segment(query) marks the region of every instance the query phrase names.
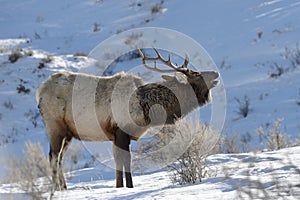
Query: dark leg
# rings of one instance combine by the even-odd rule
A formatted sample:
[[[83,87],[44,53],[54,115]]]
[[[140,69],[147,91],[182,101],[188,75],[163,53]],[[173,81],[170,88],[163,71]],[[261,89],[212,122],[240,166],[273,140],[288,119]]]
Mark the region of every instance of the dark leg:
[[[130,137],[120,129],[119,128],[116,132],[116,138],[114,144],[114,153],[116,165],[116,187],[123,187],[123,167],[125,168],[126,186],[127,187],[131,188],[133,187],[131,171],[131,163],[130,142]]]
[[[131,171],[128,171],[128,173],[125,166],[125,171],[126,183],[126,187],[131,188],[133,188],[132,174]],[[130,168],[131,170],[131,167]]]
[[[130,138],[127,134],[128,138],[128,142],[126,151],[124,151],[123,164],[125,170],[126,186],[126,187],[131,188],[133,188],[132,174],[131,171],[131,160],[130,143]]]
[[[114,154],[114,158],[116,166],[116,187],[119,188],[119,187],[123,187],[123,166],[120,153],[118,148],[120,148],[116,146],[116,142],[114,142],[113,148]]]

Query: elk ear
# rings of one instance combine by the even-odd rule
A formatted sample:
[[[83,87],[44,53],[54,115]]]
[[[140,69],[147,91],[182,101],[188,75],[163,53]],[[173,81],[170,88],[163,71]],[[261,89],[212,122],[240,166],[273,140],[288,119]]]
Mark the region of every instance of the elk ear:
[[[173,76],[166,75],[162,75],[162,78],[167,81],[171,81],[174,80],[175,77]]]
[[[178,82],[185,84],[188,83],[187,76],[184,74],[180,72],[176,72],[175,77],[176,78]]]

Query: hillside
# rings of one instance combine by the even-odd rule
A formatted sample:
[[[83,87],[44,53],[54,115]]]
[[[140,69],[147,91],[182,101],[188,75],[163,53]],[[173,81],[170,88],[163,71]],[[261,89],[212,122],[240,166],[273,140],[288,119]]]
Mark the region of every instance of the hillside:
[[[300,0],[256,0],[244,2],[236,0],[214,1],[198,1],[194,0],[187,2],[177,0],[171,1],[145,0],[135,1],[97,0],[81,1],[77,0],[70,2],[54,0],[50,2],[34,1],[26,2],[15,0],[1,3],[2,9],[0,17],[0,161],[4,162],[12,155],[21,156],[26,141],[40,142],[48,154],[48,143],[41,117],[38,112],[34,94],[38,87],[48,76],[57,71],[78,71],[95,63],[94,59],[86,57],[97,45],[115,34],[119,34],[131,28],[158,27],[171,29],[184,33],[203,46],[218,67],[226,93],[226,117],[221,136],[237,145],[236,150],[244,152],[267,149],[267,141],[257,134],[257,128],[262,127],[265,133],[272,129],[274,121],[282,119],[279,129],[290,142],[287,146],[299,145],[300,131],[300,49],[299,45],[300,23]],[[163,197],[178,198],[183,196],[172,196],[177,191],[196,199],[202,190],[206,199],[214,199],[223,193],[229,194],[228,200],[236,193],[236,185],[222,180],[221,175],[198,184],[187,186],[172,186],[168,181],[168,175],[164,171],[137,176],[137,189],[133,194],[127,190],[114,190],[113,185],[114,181],[111,172],[102,172],[95,168],[96,163],[91,164],[91,168],[83,168],[91,159],[90,151],[85,149],[80,155],[81,161],[78,165],[70,184],[71,191],[63,195],[74,198],[84,198],[90,191],[81,196],[77,194],[82,192],[81,180],[86,180],[82,184],[90,186],[92,193],[89,198],[96,197],[105,191],[103,198],[121,197],[146,199]],[[300,150],[296,147],[272,153],[263,153],[257,157],[259,165],[252,168],[254,176],[266,175],[273,170],[263,165],[279,165],[286,153],[290,155],[296,166],[300,164],[296,158]],[[244,163],[251,154],[233,155],[220,154],[212,157],[212,166],[218,168],[226,167],[232,168],[240,162]],[[141,62],[138,58],[117,63],[111,72],[123,70],[122,65],[127,70]],[[282,165],[282,177],[300,177],[287,164]],[[106,179],[89,183],[90,176],[79,177],[82,172],[89,174],[99,174]],[[242,169],[234,174],[234,180],[239,179],[242,183],[247,177]],[[94,144],[99,151],[110,148],[110,143]],[[5,176],[4,165],[0,164],[0,180]],[[5,185],[0,188],[4,196],[9,190],[10,186]],[[157,181],[142,185],[148,178],[156,180],[161,184],[153,185]],[[272,190],[273,184],[265,179],[265,187]],[[203,113],[207,113],[211,107],[205,107]],[[276,158],[265,159],[269,154]],[[78,142],[73,142],[77,145],[83,145]]]

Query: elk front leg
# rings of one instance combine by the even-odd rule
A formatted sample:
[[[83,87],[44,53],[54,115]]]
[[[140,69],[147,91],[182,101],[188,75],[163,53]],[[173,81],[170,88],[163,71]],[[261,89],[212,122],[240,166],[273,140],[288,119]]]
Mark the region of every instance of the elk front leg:
[[[114,155],[116,166],[116,187],[123,187],[123,168],[125,168],[126,183],[126,187],[132,188],[133,187],[131,171],[131,162],[130,143],[130,139],[129,135],[125,133],[120,129],[119,128],[116,132],[114,144]]]
[[[131,154],[129,150],[125,156],[124,165],[125,171],[126,183],[126,187],[131,188],[133,188],[132,174],[131,171]]]
[[[114,157],[116,168],[116,186],[117,188],[122,187],[123,187],[123,166],[121,157],[120,152],[120,150],[116,143],[116,142],[115,140],[113,147]]]

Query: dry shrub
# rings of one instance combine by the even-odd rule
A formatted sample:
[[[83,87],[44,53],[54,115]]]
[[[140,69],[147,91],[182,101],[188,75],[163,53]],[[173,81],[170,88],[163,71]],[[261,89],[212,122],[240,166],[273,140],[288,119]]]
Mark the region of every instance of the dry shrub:
[[[214,154],[217,150],[217,146],[219,138],[219,132],[212,129],[212,127],[207,125],[203,125],[199,123],[194,124],[189,122],[188,127],[190,128],[185,131],[195,132],[194,138],[191,143],[183,154],[177,158],[175,162],[168,166],[170,170],[170,178],[173,183],[183,184],[190,183],[195,183],[199,180],[201,182],[203,178],[212,176],[214,172],[212,172],[207,163],[207,156]]]
[[[173,125],[168,125],[161,128],[153,128],[149,130],[147,134],[153,135],[151,139],[141,143],[138,148],[134,153],[136,154],[133,166],[142,172],[149,170],[149,168],[164,168],[168,169],[171,181],[174,183],[182,184],[189,183],[194,183],[201,180],[206,176],[211,174],[207,165],[206,158],[216,151],[219,138],[219,133],[209,126],[203,125],[182,119],[180,119]]]
[[[26,192],[30,196],[34,199],[42,199],[42,195],[45,193],[50,193],[50,197],[52,197],[54,192],[52,189],[51,170],[48,160],[45,156],[42,146],[38,143],[27,142],[23,151],[24,158],[10,157],[6,162],[6,181],[11,183],[15,183],[16,187]]]
[[[235,100],[239,105],[239,107],[237,111],[236,111],[239,115],[240,116],[244,118],[246,118],[252,110],[250,107],[250,101],[249,97],[245,95],[243,99],[235,98]]]
[[[189,130],[188,124],[183,120],[179,120],[173,125],[167,125],[162,127],[158,127],[150,128],[147,132],[146,136],[142,139],[139,142],[138,148],[133,151],[134,156],[133,163],[134,170],[138,171],[142,173],[146,172],[153,169],[161,168],[165,168],[170,163],[174,162],[178,156],[182,154],[190,144],[193,137],[193,132]]]
[[[235,153],[240,153],[240,148],[241,142],[240,144],[239,138],[237,133],[235,133],[231,135],[227,134],[222,138],[221,145],[221,149],[220,151],[224,153],[230,153],[228,154]]]
[[[284,148],[288,146],[288,143],[286,135],[283,133],[282,132],[280,126],[283,121],[283,119],[277,119],[273,124],[273,128],[270,129],[265,131],[264,130],[262,127],[260,127],[256,130],[259,135],[266,140],[266,143],[269,150],[278,150]]]
[[[23,57],[23,49],[22,49],[18,47],[12,51],[8,58],[11,63],[14,63],[19,59]]]
[[[286,46],[285,50],[285,54],[284,52],[283,57],[289,61],[290,63],[289,67],[289,71],[291,71],[295,70],[300,67],[300,50],[299,45],[297,42],[296,47],[292,48],[287,48]]]
[[[157,3],[151,7],[151,14],[153,15],[163,12],[163,8],[164,0],[162,0],[158,3]]]

